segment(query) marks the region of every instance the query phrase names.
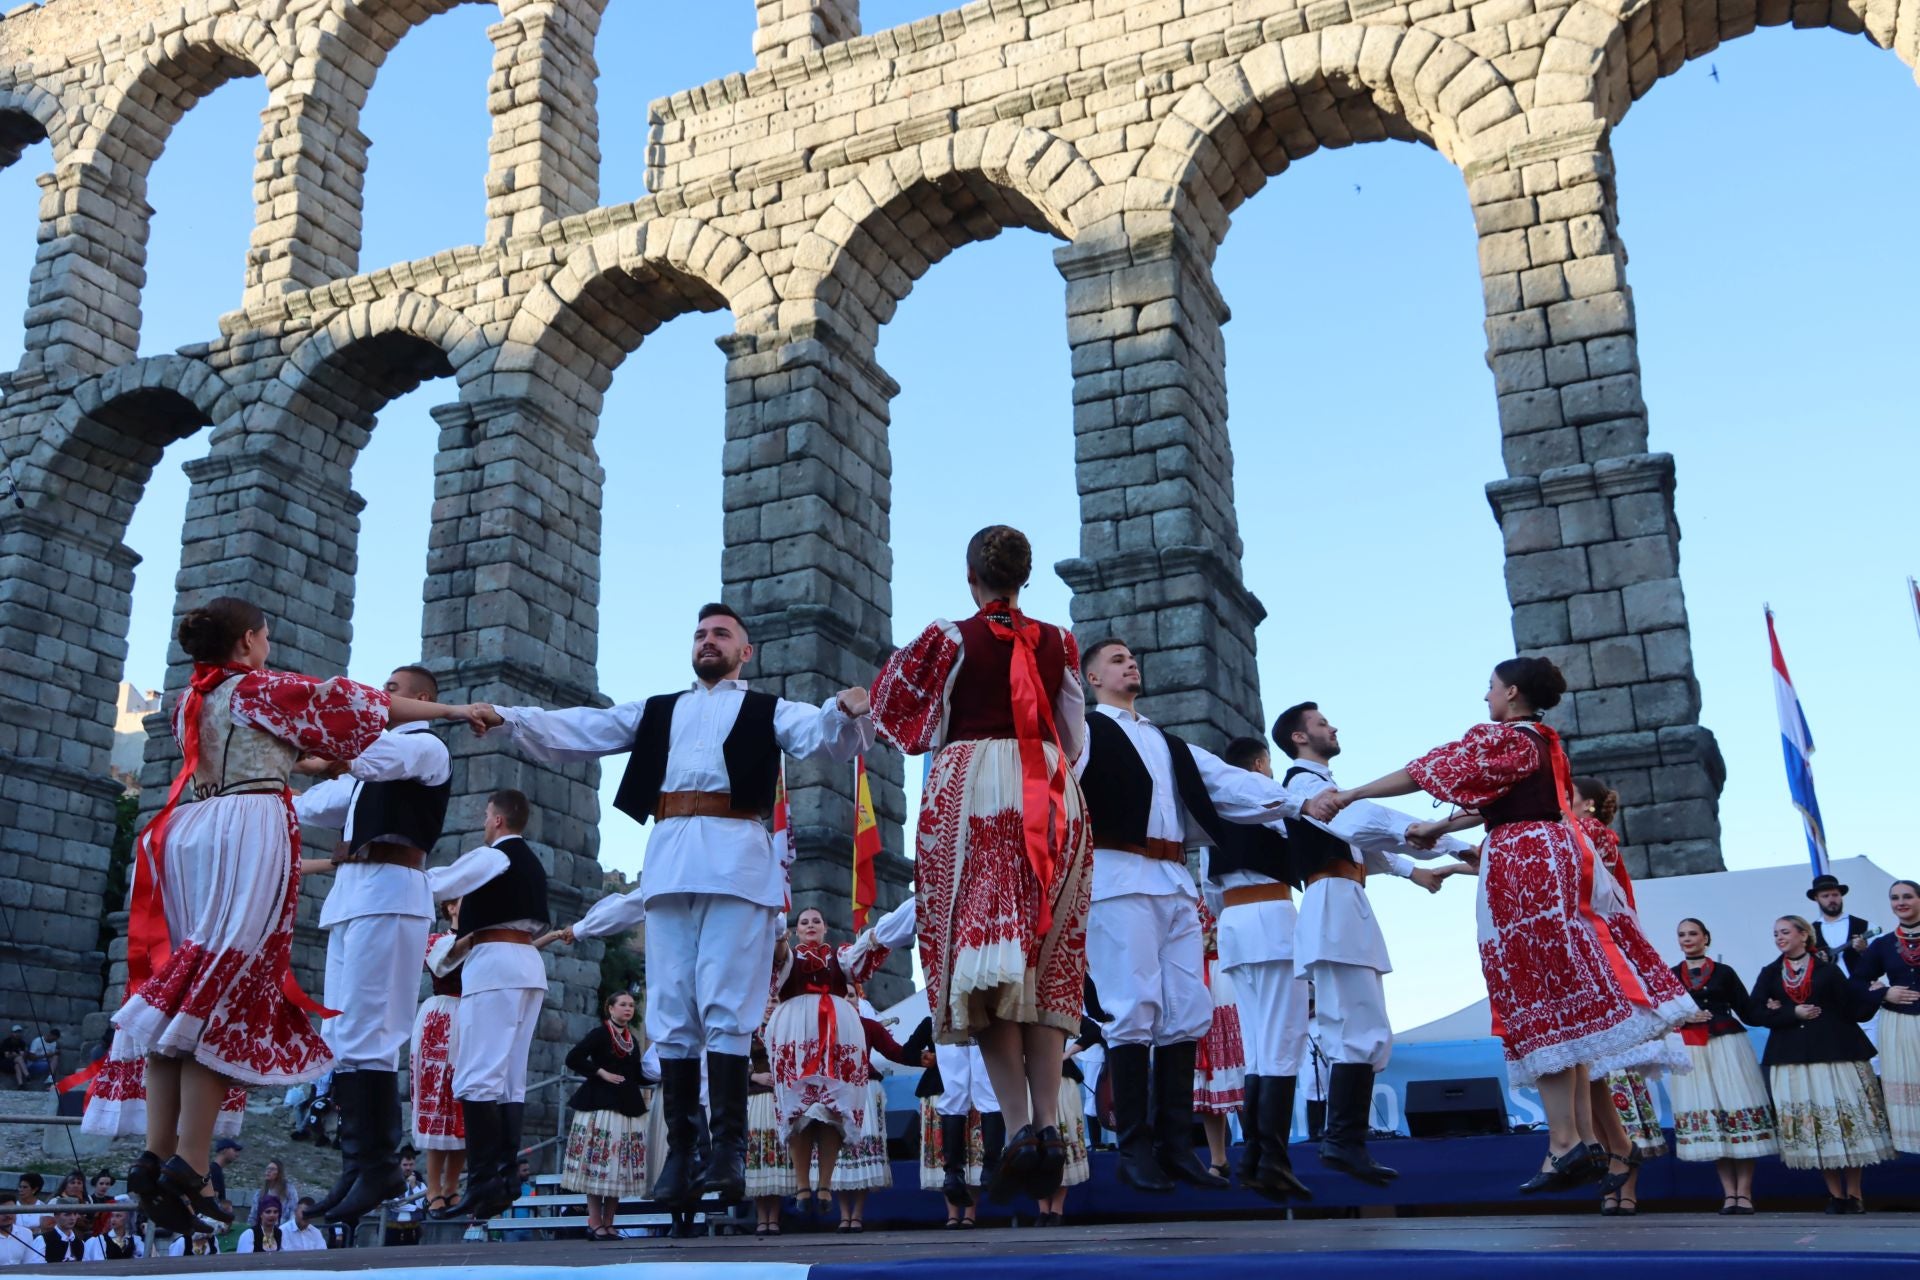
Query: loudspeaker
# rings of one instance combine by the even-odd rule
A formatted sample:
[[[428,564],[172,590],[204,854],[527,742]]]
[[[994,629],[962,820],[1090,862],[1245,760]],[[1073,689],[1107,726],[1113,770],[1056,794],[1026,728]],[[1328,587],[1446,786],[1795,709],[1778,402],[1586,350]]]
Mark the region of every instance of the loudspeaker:
[[[1405,1113],[1409,1134],[1417,1138],[1506,1134],[1509,1126],[1500,1080],[1492,1077],[1471,1078],[1408,1082],[1406,1090]]]

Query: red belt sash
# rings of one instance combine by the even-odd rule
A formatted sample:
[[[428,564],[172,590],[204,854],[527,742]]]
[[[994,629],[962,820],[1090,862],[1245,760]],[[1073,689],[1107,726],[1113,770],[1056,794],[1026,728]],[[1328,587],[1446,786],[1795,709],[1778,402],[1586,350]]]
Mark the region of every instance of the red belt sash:
[[[1533,726],[1546,743],[1564,824],[1570,832],[1578,854],[1578,911],[1594,931],[1605,963],[1631,1005],[1652,1008],[1652,1001],[1641,979],[1628,961],[1606,922],[1593,905],[1597,853],[1570,808],[1571,782],[1570,770],[1558,733],[1541,722]]]
[[[1041,889],[1035,920],[1034,949],[1052,927],[1051,898],[1065,837],[1064,824],[1055,820],[1063,811],[1067,763],[1062,752],[1053,767],[1048,764],[1045,747],[1049,742],[1060,751],[1057,728],[1035,656],[1042,633],[1039,624],[1009,607],[1007,624],[988,616],[985,620],[994,637],[1013,643],[1009,689],[1022,770],[1022,823],[1026,857]]]

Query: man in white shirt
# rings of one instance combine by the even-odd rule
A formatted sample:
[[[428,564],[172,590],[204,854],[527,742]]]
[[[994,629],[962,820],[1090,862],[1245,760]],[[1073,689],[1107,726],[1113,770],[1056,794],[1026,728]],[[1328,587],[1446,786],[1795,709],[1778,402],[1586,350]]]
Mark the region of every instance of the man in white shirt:
[[[1171,1192],[1175,1179],[1213,1190],[1230,1186],[1199,1162],[1192,1148],[1192,1101],[1196,1048],[1211,1026],[1213,1006],[1204,978],[1198,889],[1185,861],[1188,849],[1219,843],[1222,823],[1263,823],[1298,815],[1298,802],[1273,780],[1228,764],[1164,731],[1135,710],[1144,687],[1139,663],[1123,640],[1108,638],[1093,643],[1083,654],[1083,672],[1097,704],[1089,713],[1086,745],[1077,766],[1093,831],[1093,882],[1087,932],[1088,972],[1111,1019],[1103,1028],[1120,1148],[1119,1177],[1137,1191]]]
[[[466,953],[453,1033],[453,1094],[462,1106],[467,1148],[467,1189],[460,1203],[435,1212],[434,1217],[485,1219],[505,1210],[516,1199],[518,1184],[513,1178],[521,1141],[529,1049],[548,986],[545,964],[533,942],[549,925],[546,869],[523,835],[532,814],[525,794],[504,788],[488,797],[483,832],[487,843],[427,875],[435,902],[461,898],[455,954]]]
[[[1319,1150],[1322,1164],[1379,1186],[1391,1181],[1397,1172],[1376,1162],[1366,1149],[1375,1074],[1386,1067],[1393,1045],[1381,978],[1391,969],[1384,940],[1364,889],[1369,872],[1409,879],[1431,893],[1462,866],[1437,869],[1417,868],[1411,859],[1469,852],[1472,847],[1449,835],[1428,848],[1411,843],[1407,833],[1417,819],[1364,800],[1347,807],[1325,824],[1298,818],[1286,822],[1290,858],[1304,887],[1294,939],[1294,978],[1313,982],[1312,1038],[1328,1061],[1326,1130]],[[1282,781],[1302,805],[1324,791],[1335,788],[1329,763],[1341,750],[1337,732],[1314,702],[1302,702],[1281,713],[1273,728],[1273,739],[1293,762]]]
[[[62,1209],[52,1215],[50,1224],[46,1225],[43,1232],[43,1243],[46,1259],[49,1263],[84,1261],[86,1241],[78,1232],[78,1214],[70,1209]]]
[[[17,1221],[15,1195],[11,1192],[0,1192],[0,1266],[34,1264],[44,1263],[46,1259],[43,1242],[35,1231]]]
[[[305,758],[298,768],[327,778],[295,798],[301,823],[340,830],[341,840],[333,859],[303,859],[303,872],[335,874],[318,923],[329,935],[323,1003],[339,1013],[320,1025],[334,1057],[333,1096],[340,1113],[341,1175],[316,1211],[334,1221],[353,1222],[403,1190],[397,1158],[402,1134],[398,1076],[401,1049],[408,1044],[418,993],[418,962],[424,951],[434,909],[424,871],[426,858],[440,837],[451,792],[449,750],[423,721],[387,729],[369,749],[350,763]],[[437,702],[437,680],[422,666],[396,668],[384,685],[388,694]]]
[[[865,688],[849,688],[814,708],[748,689],[740,673],[754,653],[743,621],[726,605],[703,606],[692,639],[692,688],[606,709],[586,707],[555,711],[510,706],[488,710],[511,730],[513,745],[536,759],[562,764],[631,753],[614,805],[639,822],[655,821],[637,891],[603,900],[564,936],[587,938],[627,932],[644,918],[647,923],[647,1034],[661,1054],[661,1089],[669,1150],[653,1192],[661,1203],[687,1205],[703,1190],[727,1200],[743,1199],[749,1046],[764,1009],[787,885],[764,821],[772,809],[783,754],[850,762],[874,743]],[[712,1151],[699,1187],[694,1181],[701,1054],[707,1056]]]
[[[283,1248],[288,1251],[322,1251],[328,1248],[325,1233],[311,1221],[314,1214],[315,1202],[312,1197],[301,1197],[296,1206],[293,1222],[282,1227]]]

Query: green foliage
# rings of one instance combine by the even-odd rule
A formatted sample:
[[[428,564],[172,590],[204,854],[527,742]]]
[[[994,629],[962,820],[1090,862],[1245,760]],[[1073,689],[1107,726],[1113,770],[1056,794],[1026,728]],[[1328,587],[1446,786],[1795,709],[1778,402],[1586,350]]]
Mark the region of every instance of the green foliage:
[[[639,1000],[644,989],[645,964],[643,955],[630,949],[617,940],[611,940],[604,949],[601,964],[601,981],[595,1012],[615,993],[624,991],[635,995]]]
[[[99,947],[104,954],[114,939],[114,932],[107,923],[107,916],[125,908],[132,866],[135,841],[138,831],[139,797],[137,793],[121,796],[116,803],[116,826],[104,885]]]

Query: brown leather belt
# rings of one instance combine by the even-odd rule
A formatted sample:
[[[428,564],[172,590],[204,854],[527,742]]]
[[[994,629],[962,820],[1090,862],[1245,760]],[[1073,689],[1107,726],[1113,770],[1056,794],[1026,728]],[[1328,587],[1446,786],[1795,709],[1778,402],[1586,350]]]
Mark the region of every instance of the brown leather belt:
[[[424,871],[427,854],[423,851],[403,844],[375,841],[364,846],[357,852],[349,852],[344,845],[338,846],[333,860],[336,866],[357,863],[404,866],[417,871]]]
[[[1151,837],[1143,844],[1103,839],[1096,833],[1094,840],[1095,848],[1134,854],[1155,860],[1181,863],[1185,862],[1185,847],[1181,841]]]
[[[1223,906],[1227,908],[1268,901],[1290,901],[1292,896],[1291,886],[1283,882],[1228,888],[1223,891]]]
[[[1309,885],[1322,880],[1333,878],[1347,879],[1364,886],[1367,879],[1367,872],[1365,866],[1346,857],[1307,876],[1306,880]]]
[[[763,817],[759,812],[734,808],[730,793],[723,792],[678,791],[672,792],[662,791],[659,797],[655,813],[656,820],[685,817],[714,817],[760,821]]]
[[[466,940],[470,946],[476,946],[486,943],[513,943],[532,946],[534,934],[525,930],[502,927],[490,927],[477,930],[466,936]]]

